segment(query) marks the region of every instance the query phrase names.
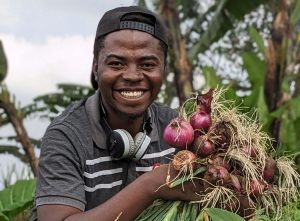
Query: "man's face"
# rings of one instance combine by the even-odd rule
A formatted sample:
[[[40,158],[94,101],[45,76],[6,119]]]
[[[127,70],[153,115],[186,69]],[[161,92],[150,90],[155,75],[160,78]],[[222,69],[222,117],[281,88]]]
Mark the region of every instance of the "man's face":
[[[149,34],[140,31],[130,30],[122,30],[108,34],[104,41],[104,46],[101,50],[97,61],[94,61],[93,69],[97,76],[99,89],[102,95],[103,102],[109,114],[112,113],[116,115],[121,114],[132,118],[142,116],[145,112],[147,108],[154,100],[159,92],[162,83],[164,70],[164,54],[158,40]]]

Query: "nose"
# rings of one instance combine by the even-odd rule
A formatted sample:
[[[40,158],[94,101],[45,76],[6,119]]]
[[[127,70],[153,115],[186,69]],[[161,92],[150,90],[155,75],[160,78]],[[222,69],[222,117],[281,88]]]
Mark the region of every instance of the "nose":
[[[143,74],[140,69],[139,71],[136,65],[132,65],[130,66],[123,72],[122,76],[124,80],[133,82],[137,82],[142,80],[143,78]]]

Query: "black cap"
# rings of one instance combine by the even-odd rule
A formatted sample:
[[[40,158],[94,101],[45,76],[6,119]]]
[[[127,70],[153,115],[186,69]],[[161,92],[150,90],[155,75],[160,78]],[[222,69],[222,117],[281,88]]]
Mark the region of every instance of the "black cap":
[[[130,29],[142,31],[146,32],[168,45],[167,34],[165,26],[160,18],[156,14],[149,10],[138,6],[129,6],[127,7],[119,7],[106,12],[101,19],[98,24],[95,40],[94,47],[95,51],[96,41],[99,37],[101,37],[112,32],[124,29]],[[136,14],[141,17],[145,17],[150,18],[153,20],[152,24],[142,22],[132,21],[129,19],[124,19],[125,15]]]

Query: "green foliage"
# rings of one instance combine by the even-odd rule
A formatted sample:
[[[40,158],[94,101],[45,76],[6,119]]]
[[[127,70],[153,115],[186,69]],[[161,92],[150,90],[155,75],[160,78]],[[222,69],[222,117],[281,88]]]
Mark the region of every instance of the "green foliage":
[[[264,4],[268,2],[268,0],[255,0],[247,1],[233,0],[229,0],[225,6],[225,7],[229,14],[239,20],[240,20],[247,14],[258,7],[260,5]]]
[[[292,24],[294,25],[298,24],[296,23],[299,22],[300,18],[300,2],[299,0],[295,0],[295,6],[293,11],[291,15],[291,19],[290,19]]]
[[[282,139],[282,145],[277,151],[281,154],[293,154],[298,156],[298,158],[296,158],[296,162],[299,170],[300,168],[300,158],[299,160],[300,152],[299,148],[300,146],[300,140],[299,136],[300,132],[300,114],[298,110],[299,110],[300,104],[300,96],[297,96],[289,101],[278,109],[270,114],[273,117],[277,119],[281,119],[281,132],[280,136]]]
[[[58,84],[58,90],[60,90],[60,92],[49,94],[43,95],[38,97],[33,100],[36,102],[42,102],[48,105],[48,108],[52,111],[56,113],[60,112],[57,110],[57,106],[65,108],[73,102],[84,98],[94,93],[94,91],[91,87],[75,84]]]
[[[23,113],[23,116],[26,116],[34,114],[39,114],[40,117],[44,118],[48,118],[51,120],[61,112],[74,101],[78,101],[95,93],[94,89],[88,86],[81,85],[77,84],[58,84],[58,89],[59,91],[55,93],[51,93],[39,96],[34,99],[34,103],[27,106],[22,109]]]
[[[25,209],[32,205],[34,197],[35,191],[35,186],[36,184],[34,179],[30,180],[20,180],[18,181],[13,185],[1,191],[0,192],[0,221],[9,221]]]
[[[300,146],[300,114],[299,110],[300,104],[300,96],[294,98],[288,101],[273,112],[269,113],[266,103],[266,98],[264,93],[265,85],[264,79],[266,71],[265,50],[263,37],[252,25],[249,29],[249,35],[252,42],[257,46],[258,51],[254,51],[244,50],[242,54],[243,68],[247,72],[251,87],[241,89],[232,80],[228,83],[224,83],[222,76],[218,75],[214,67],[207,67],[203,68],[203,74],[206,80],[206,86],[210,88],[215,88],[220,86],[224,86],[228,88],[224,98],[230,100],[235,100],[237,105],[244,111],[252,113],[253,109],[257,109],[257,114],[259,121],[263,126],[264,130],[268,131],[273,120],[278,118],[281,122],[281,137],[282,145],[277,151],[282,154],[286,152],[300,156],[299,148]],[[251,0],[246,1],[236,0],[223,0],[215,1],[209,9],[203,14],[199,13],[199,1],[191,0],[176,0],[181,21],[186,23],[187,19],[192,24],[190,29],[183,36],[187,37],[186,41],[190,59],[195,66],[199,65],[197,59],[199,53],[203,53],[215,42],[219,40],[230,31],[249,13],[255,9],[260,5],[272,1],[264,0]],[[94,93],[93,89],[89,87],[75,84],[59,84],[57,93],[42,95],[36,98],[33,104],[20,108],[20,115],[24,117],[34,114],[51,119],[73,102],[88,96]],[[4,220],[8,220],[32,203],[34,192],[35,184],[34,180],[26,181],[22,180],[17,182],[16,184],[0,192],[0,221]],[[226,216],[226,220],[243,220],[226,211],[211,208],[205,210],[214,221],[219,221]],[[169,81],[165,80],[166,89],[161,94],[166,104],[170,104],[175,94],[174,80]],[[7,74],[8,65],[2,45],[0,40],[0,84]],[[18,146],[3,145],[0,148],[0,153],[9,153],[14,155],[25,161],[24,155],[20,154]],[[290,19],[292,24],[295,25],[299,22],[300,16],[300,1],[295,1],[295,6]],[[299,202],[295,207],[285,208],[285,211],[293,211],[292,220],[300,220]],[[170,212],[166,218],[170,219],[174,218],[174,213],[179,211],[179,203],[175,203],[173,206],[169,207]],[[9,119],[2,113],[0,113],[0,126],[9,123]],[[287,93],[290,89],[290,80],[286,76],[283,87]],[[196,102],[192,101],[186,104],[188,109],[187,114],[194,110]],[[10,94],[1,87],[1,96],[6,97]],[[135,1],[146,8],[147,5],[145,0]],[[194,32],[199,36],[193,40],[191,33]],[[237,96],[238,90],[242,90],[242,95]],[[271,220],[266,217],[261,217],[261,220]],[[207,26],[203,29],[202,24],[206,22]],[[38,139],[34,145],[39,146]],[[297,163],[300,169],[300,162]],[[159,4],[158,0],[155,4]]]
[[[248,74],[248,77],[251,83],[252,88],[251,89],[251,93],[250,95],[245,97],[244,100],[243,105],[248,109],[244,109],[247,111],[251,111],[252,108],[255,108],[258,112],[259,121],[263,126],[267,124],[268,120],[268,110],[266,102],[264,96],[264,81],[266,69],[266,62],[260,59],[255,53],[251,52],[244,52],[243,55],[243,59],[244,67]]]
[[[220,0],[220,2],[212,7],[215,8],[214,12],[211,19],[210,20],[208,27],[204,32],[205,33],[201,33],[201,37],[193,47],[191,51],[190,52],[190,60],[195,60],[198,54],[208,49],[211,44],[221,38],[226,32],[227,31],[233,27],[227,15],[224,10],[225,8],[225,3],[229,0]],[[200,17],[198,19],[202,20],[204,19]],[[205,15],[203,16],[207,16],[209,15]]]
[[[208,213],[208,214],[212,221],[229,221],[227,220],[234,221],[244,221],[246,220],[236,214],[233,213],[228,211],[217,208],[208,208],[204,210]]]
[[[147,5],[145,0],[136,0],[135,3],[136,1],[136,5],[146,8],[147,8]]]
[[[211,221],[245,221],[243,218],[231,212],[216,208],[206,208],[202,210],[197,203],[192,203],[181,201],[169,201],[157,200],[148,208],[135,219],[135,221],[170,221],[174,220],[197,221],[205,221],[205,213],[208,215]]]
[[[12,155],[17,158],[22,162],[26,164],[29,164],[29,160],[25,153],[23,153],[19,150],[21,150],[21,147],[17,145],[7,144],[1,143],[0,146],[0,154],[8,154]],[[15,136],[9,136],[7,137],[0,137],[0,141],[4,141],[5,140],[8,142],[18,142],[18,138]],[[31,142],[35,148],[40,148],[41,144],[41,140],[30,138]]]
[[[20,166],[16,166],[18,165],[15,163],[11,164],[6,165],[6,167],[1,167],[0,172],[0,178],[2,182],[3,187],[6,188],[15,183],[15,180],[27,180],[33,178],[33,174],[29,165],[25,165],[20,171]]]
[[[196,20],[195,25],[198,25],[209,17],[208,22],[208,26],[204,32],[199,33],[201,37],[197,41],[197,43],[193,45],[192,49],[190,52],[190,57],[192,61],[195,60],[198,54],[207,50],[212,43],[217,41],[224,36],[226,32],[230,30],[235,26],[237,21],[239,21],[244,18],[244,16],[259,6],[268,2],[268,0],[253,0],[249,1],[231,0],[219,0],[202,17],[199,16]]]
[[[282,214],[280,218],[275,220],[278,221],[300,221],[300,199],[297,200],[299,201],[293,201],[289,204],[284,206],[282,209]],[[263,215],[263,212],[259,210],[257,211],[256,212],[256,220],[259,221],[274,221],[274,219],[265,215]]]
[[[7,74],[8,66],[7,61],[4,50],[1,40],[0,41],[0,83],[4,80]]]
[[[194,98],[192,98],[186,101],[183,106],[184,107],[184,111],[183,113],[185,117],[185,118],[189,119],[187,118],[191,117],[192,114],[195,113],[197,106],[197,102],[196,97]]]
[[[216,71],[211,67],[204,67],[203,70],[203,74],[205,78],[206,86],[209,88],[217,88],[221,86],[225,88],[226,88],[225,93],[223,96],[224,101],[225,100],[229,100],[234,101],[237,107],[238,105],[239,107],[242,102],[242,99],[236,95],[236,91],[232,85],[228,84],[223,84],[222,81],[221,77],[217,75]]]
[[[262,55],[265,55],[265,51],[264,40],[260,34],[258,32],[253,26],[250,26],[249,29],[249,33],[252,41],[256,43],[257,47],[258,48],[260,53],[262,53]]]
[[[173,188],[179,185],[183,185],[181,184],[189,180],[190,180],[194,177],[206,171],[207,171],[207,167],[203,166],[201,167],[200,167],[196,170],[193,172],[193,177],[187,176],[182,177],[170,183],[169,187]]]
[[[214,69],[215,68],[209,67],[204,67],[203,70],[203,74],[205,78],[207,87],[211,88],[215,88],[222,83],[222,81],[220,77],[219,77]]]
[[[176,97],[176,88],[174,86],[174,79],[170,80],[167,78],[166,80],[165,78],[163,85],[164,83],[163,90],[161,90],[159,94],[158,99],[163,101],[163,103],[169,106],[170,106],[172,102],[174,97]],[[172,73],[171,75],[173,75]]]
[[[249,116],[257,117],[261,125],[263,130],[269,132],[271,128],[271,124],[275,119],[280,120],[281,124],[280,135],[280,146],[277,150],[278,154],[291,154],[296,156],[296,163],[299,169],[300,167],[300,153],[299,149],[300,145],[300,141],[299,137],[300,131],[300,114],[299,110],[300,104],[300,96],[290,99],[280,106],[273,112],[269,112],[266,101],[265,88],[265,77],[267,64],[265,60],[259,57],[259,54],[264,54],[264,47],[262,38],[255,28],[251,27],[249,30],[252,41],[256,43],[259,50],[257,53],[248,51],[244,51],[242,55],[244,69],[247,71],[248,79],[251,84],[251,88],[249,88],[250,94],[248,94],[244,91],[245,94],[239,97],[236,94],[237,89],[230,86],[230,83],[225,85],[230,89],[226,93],[226,99],[235,100],[242,112],[249,113]],[[211,67],[205,67],[203,71],[208,87],[213,88],[217,87],[219,85],[224,85],[221,78],[217,74],[215,70]],[[287,89],[282,88],[287,94],[290,90],[290,82],[286,81],[287,85],[283,84]],[[288,76],[284,76],[285,79],[290,77]],[[255,114],[253,114],[255,110]]]
[[[199,7],[199,1],[197,0],[176,0],[176,4],[180,14],[182,15],[181,20],[184,21],[187,19],[189,19],[197,17],[199,14],[198,10],[197,10]],[[192,6],[194,7],[191,7]]]
[[[25,154],[20,153],[20,148],[18,146],[8,145],[0,145],[0,154],[7,153],[5,154],[10,154],[21,160],[22,162],[27,163],[28,163],[28,159]]]
[[[199,1],[189,0],[188,1],[176,0],[177,9],[180,19],[180,23],[177,28],[185,27],[181,29],[181,38],[185,39],[187,52],[190,62],[193,63],[193,70],[191,74],[195,74],[198,67],[202,68],[203,63],[200,63],[198,59],[199,54],[203,53],[229,33],[245,18],[245,16],[262,5],[272,1],[268,0],[258,0],[248,1],[230,0],[208,1],[208,9],[205,8]],[[166,104],[170,104],[175,95],[165,92],[162,96]],[[155,9],[159,10],[161,2],[154,0]],[[172,85],[166,85],[166,91],[169,91],[169,87],[174,88],[174,84]],[[174,64],[169,64],[170,68],[174,66]],[[234,43],[231,47],[235,47]],[[230,85],[236,87],[238,85]],[[173,68],[169,69],[173,71]]]

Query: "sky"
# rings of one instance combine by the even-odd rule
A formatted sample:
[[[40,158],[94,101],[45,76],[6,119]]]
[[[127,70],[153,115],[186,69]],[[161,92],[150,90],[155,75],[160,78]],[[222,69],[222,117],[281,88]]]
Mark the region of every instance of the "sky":
[[[93,41],[97,25],[101,17],[106,11],[119,6],[128,6],[134,4],[135,0],[86,0],[88,1],[77,0],[0,0],[0,36],[8,61],[9,68],[7,77],[4,81],[11,93],[15,95],[17,102],[24,106],[31,103],[34,98],[40,95],[57,91],[56,86],[59,83],[75,83],[85,85],[89,85],[89,75],[91,70]],[[25,126],[28,131],[29,136],[36,138],[41,138],[49,122],[30,118],[25,121]],[[7,176],[7,172],[16,164],[19,172],[23,166],[20,162],[16,161],[14,157],[0,154],[0,190],[1,188],[1,179]],[[10,126],[0,127],[0,137],[15,134]]]
[[[100,17],[108,10],[118,6],[124,6],[133,4],[134,0],[114,0],[110,1],[98,0],[90,0],[86,1],[76,0],[29,0],[25,1],[21,0],[0,0],[0,38],[3,44],[9,63],[9,72],[5,82],[9,88],[16,96],[22,105],[29,104],[35,96],[57,90],[55,84],[65,82],[85,84],[89,84],[89,75],[91,67],[92,57],[92,49],[95,31]]]

